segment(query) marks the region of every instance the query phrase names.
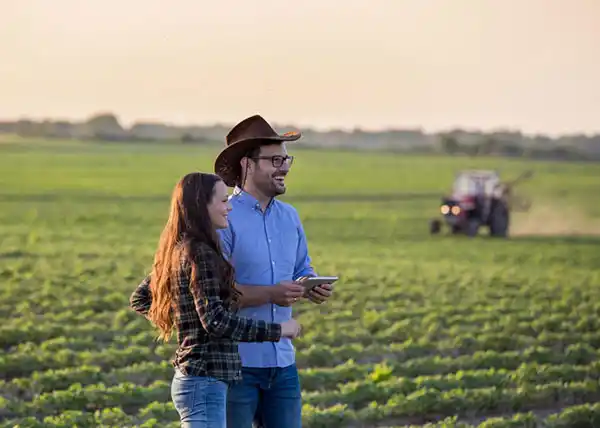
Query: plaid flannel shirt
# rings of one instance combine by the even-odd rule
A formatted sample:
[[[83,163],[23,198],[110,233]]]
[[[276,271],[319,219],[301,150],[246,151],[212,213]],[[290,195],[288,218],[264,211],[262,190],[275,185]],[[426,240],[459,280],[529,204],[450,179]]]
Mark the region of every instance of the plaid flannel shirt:
[[[189,269],[182,265],[178,277],[179,296],[175,317],[178,346],[172,365],[185,374],[199,376],[210,376],[226,382],[241,380],[241,362],[238,352],[237,342],[262,342],[266,341],[277,342],[281,336],[281,328],[280,324],[240,317],[235,314],[236,310],[231,303],[227,303],[222,299],[221,289],[223,280],[217,268],[219,262],[217,254],[208,245],[200,244],[198,258],[197,283],[190,284]],[[147,276],[130,296],[130,307],[137,312],[146,316],[150,308],[152,300],[150,289],[150,276]]]

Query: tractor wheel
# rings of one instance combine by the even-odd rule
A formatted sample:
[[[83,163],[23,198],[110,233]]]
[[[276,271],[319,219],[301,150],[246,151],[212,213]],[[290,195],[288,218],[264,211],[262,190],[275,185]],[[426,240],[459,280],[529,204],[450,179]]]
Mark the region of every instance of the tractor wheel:
[[[465,227],[466,229],[466,235],[470,237],[475,237],[478,233],[479,228],[480,224],[478,220],[474,219],[468,219]]]
[[[434,219],[430,221],[430,234],[434,235],[439,233],[441,229],[441,224],[440,220]]]
[[[490,235],[494,237],[507,237],[509,228],[509,212],[507,207],[505,203],[498,202],[495,206],[491,214],[490,225]]]

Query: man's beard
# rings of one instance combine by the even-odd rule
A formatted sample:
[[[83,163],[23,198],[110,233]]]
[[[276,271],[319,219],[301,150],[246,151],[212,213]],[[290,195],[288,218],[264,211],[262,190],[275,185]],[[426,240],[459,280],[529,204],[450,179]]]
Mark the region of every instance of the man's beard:
[[[270,182],[268,187],[271,193],[269,196],[273,197],[279,195],[284,194],[286,191],[285,179],[286,173],[273,173],[270,178]]]

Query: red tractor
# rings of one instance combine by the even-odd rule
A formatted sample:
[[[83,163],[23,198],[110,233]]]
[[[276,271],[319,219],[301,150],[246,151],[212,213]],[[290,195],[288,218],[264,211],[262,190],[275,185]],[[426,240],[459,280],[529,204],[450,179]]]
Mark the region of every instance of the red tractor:
[[[510,219],[510,211],[516,209],[526,210],[531,206],[529,202],[522,200],[517,204],[512,195],[512,188],[517,182],[530,177],[532,174],[529,170],[510,183],[502,183],[497,172],[492,170],[467,170],[458,173],[454,182],[452,195],[443,197],[440,208],[440,212],[444,221],[453,234],[464,234],[468,236],[476,236],[481,226],[488,226],[491,236],[500,237],[507,237],[509,233]],[[430,221],[430,234],[438,234],[442,229],[442,220],[436,218]]]

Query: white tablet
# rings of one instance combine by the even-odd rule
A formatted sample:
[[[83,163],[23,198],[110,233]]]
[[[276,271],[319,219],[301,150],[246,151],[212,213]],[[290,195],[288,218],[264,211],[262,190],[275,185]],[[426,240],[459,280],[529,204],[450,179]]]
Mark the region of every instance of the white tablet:
[[[305,288],[310,289],[323,284],[331,284],[340,279],[336,276],[318,276],[314,277],[307,277],[299,278],[298,280]]]

